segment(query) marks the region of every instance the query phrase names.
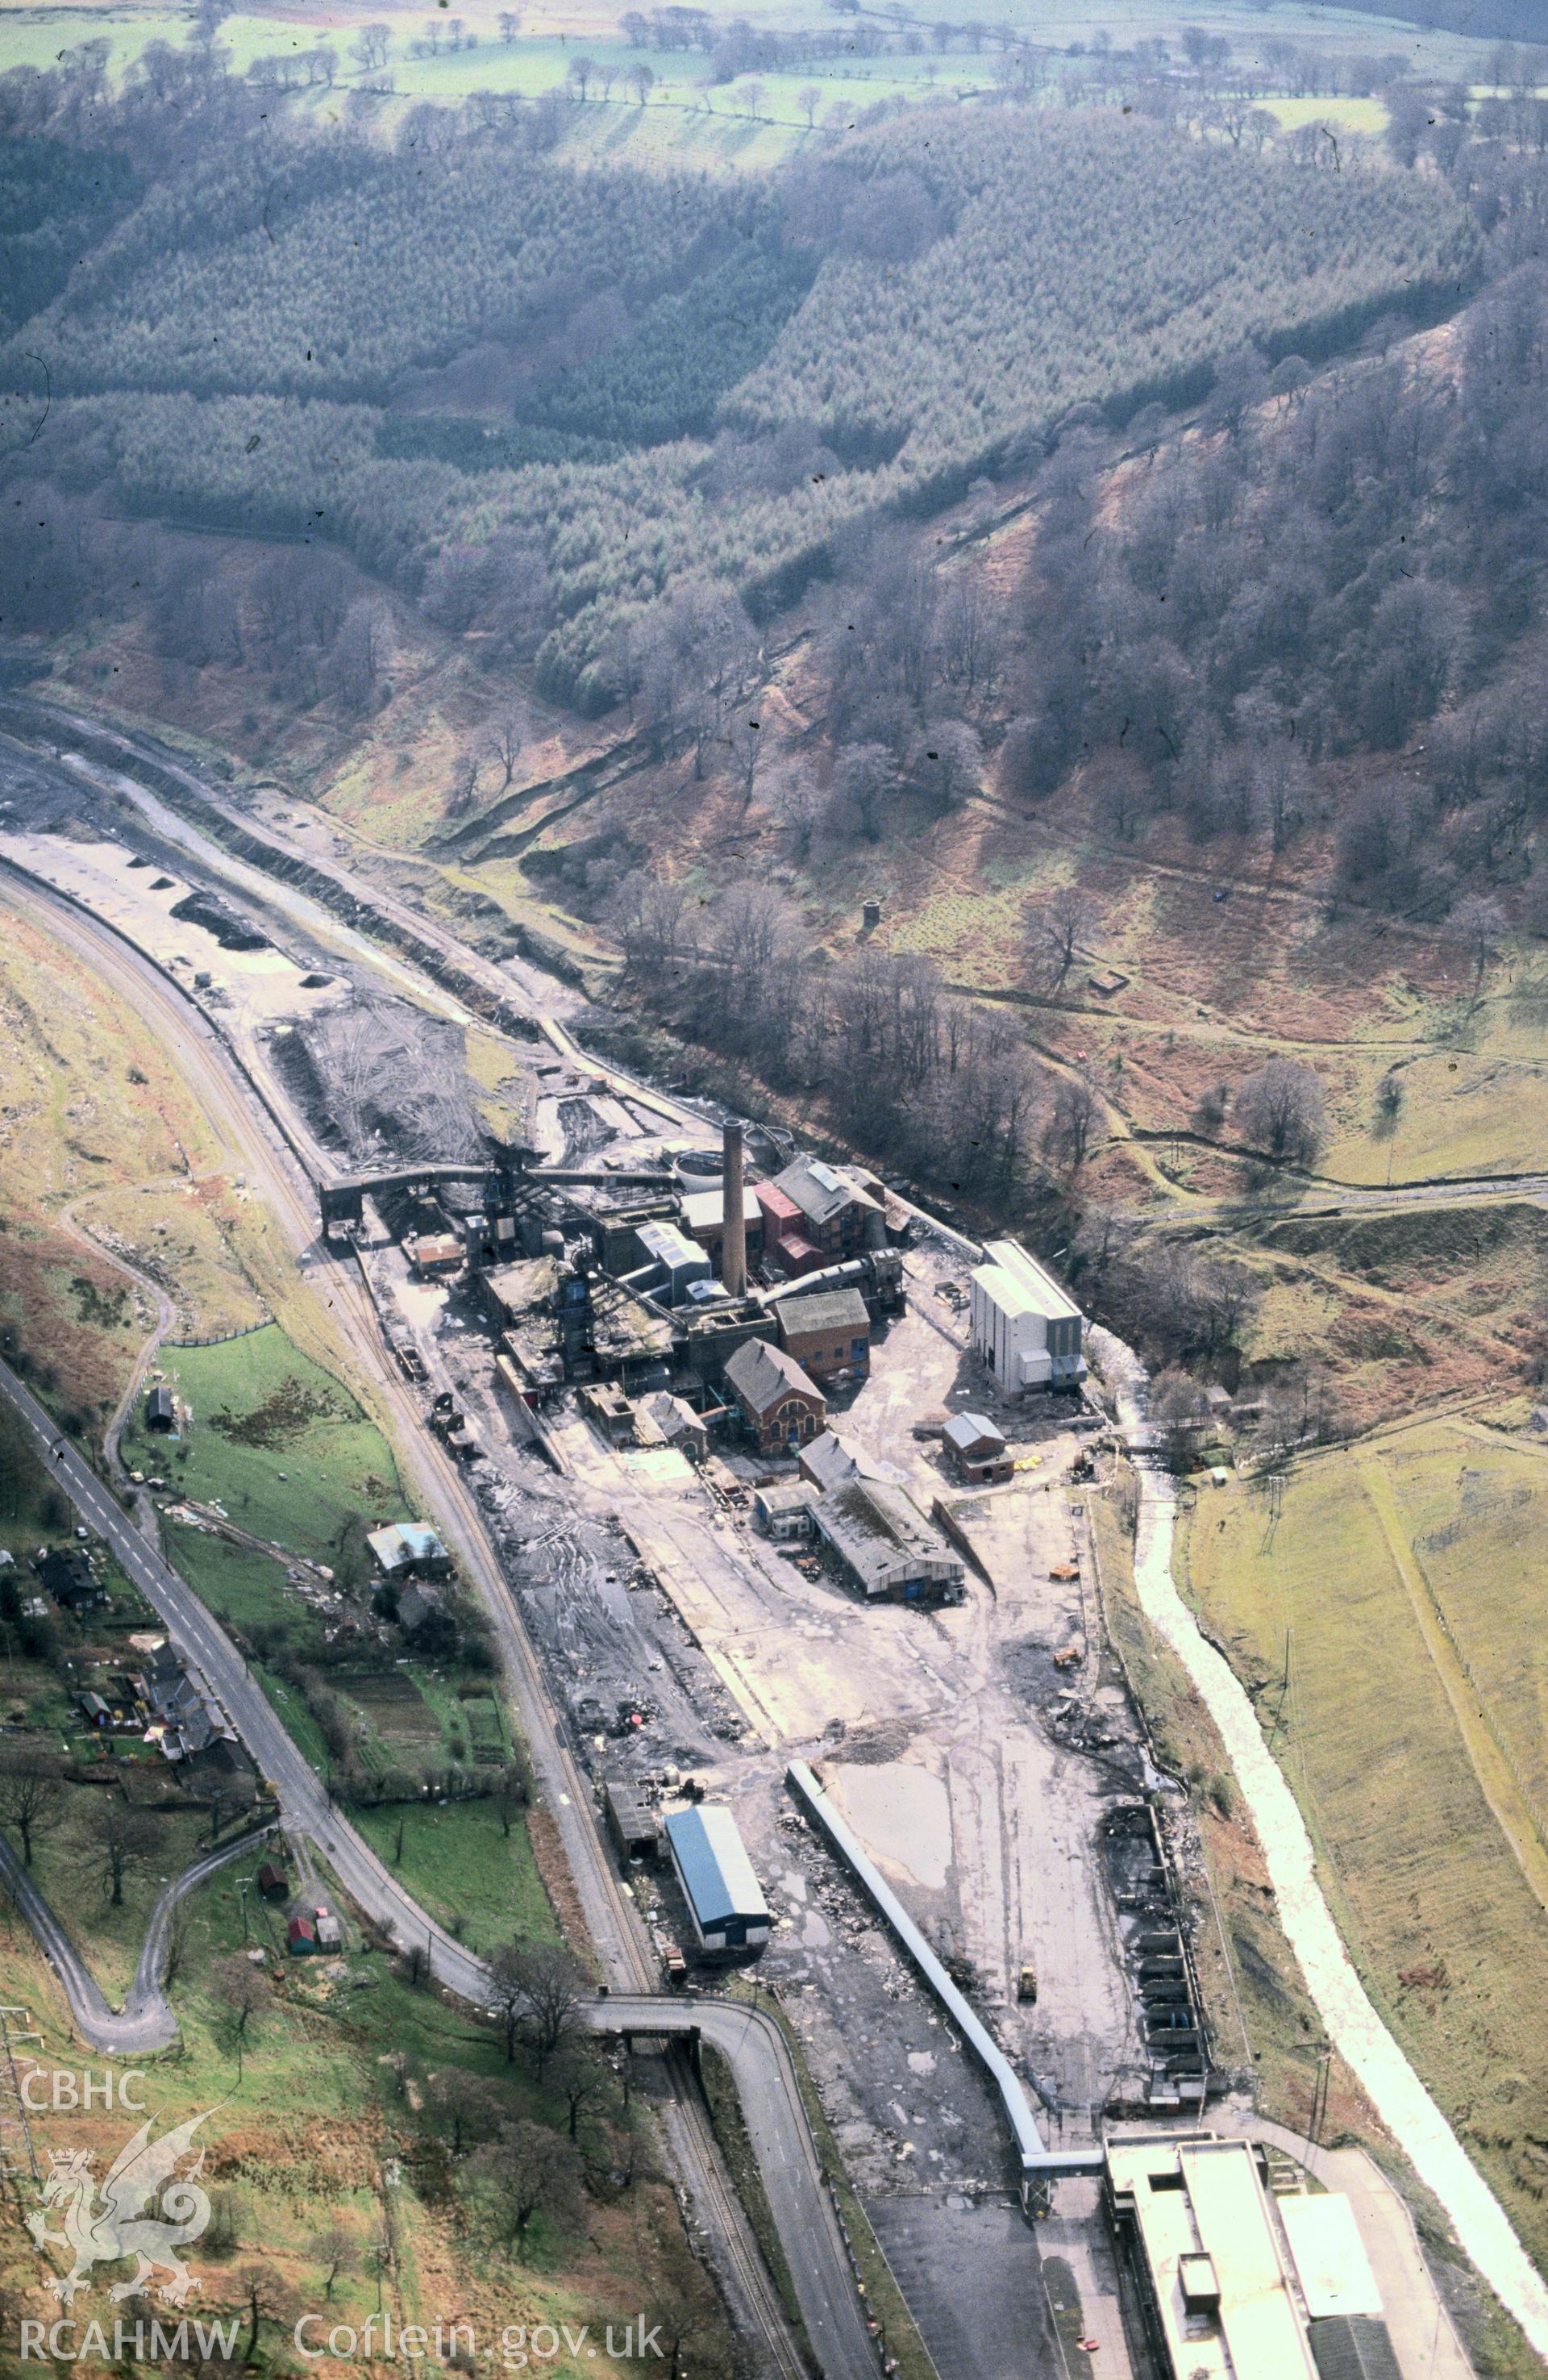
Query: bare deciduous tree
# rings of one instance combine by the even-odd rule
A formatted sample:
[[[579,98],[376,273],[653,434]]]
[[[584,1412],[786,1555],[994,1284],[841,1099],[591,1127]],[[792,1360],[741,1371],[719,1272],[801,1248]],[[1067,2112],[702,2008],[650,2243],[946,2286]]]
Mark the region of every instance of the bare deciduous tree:
[[[358,2262],[357,2245],[353,2234],[337,2223],[324,2226],[311,2236],[308,2242],[308,2253],[324,2273],[324,2297],[331,2302],[339,2277],[356,2269]]]
[[[502,710],[489,722],[485,748],[502,771],[501,791],[510,787],[527,738],[528,724],[525,712],[517,707],[512,705]]]
[[[1025,917],[1034,969],[1055,997],[1062,988],[1082,946],[1100,927],[1103,913],[1095,901],[1073,883],[1066,883],[1028,906]]]
[[[1101,1103],[1094,1085],[1082,1071],[1061,1076],[1055,1088],[1044,1133],[1044,1146],[1054,1161],[1072,1172],[1078,1172],[1085,1160],[1101,1116]]]
[[[245,2039],[249,2023],[265,2013],[272,2004],[272,1990],[262,1964],[238,1952],[217,1961],[212,1970],[212,1982],[220,1999],[232,2016],[238,2041]]]
[[[790,833],[794,858],[803,862],[809,856],[816,825],[822,810],[823,796],[809,768],[800,759],[786,764],[780,771],[772,791],[772,806],[781,826]]]
[[[1148,1417],[1158,1431],[1168,1467],[1179,1472],[1186,1469],[1194,1458],[1210,1416],[1209,1400],[1201,1385],[1191,1374],[1171,1366],[1155,1377],[1148,1399]]]
[[[1283,1057],[1274,1059],[1238,1087],[1233,1105],[1235,1123],[1250,1145],[1277,1161],[1305,1166],[1314,1161],[1325,1133],[1325,1104],[1321,1080],[1313,1070]]]
[[[1505,913],[1496,900],[1481,894],[1467,894],[1454,905],[1446,920],[1447,929],[1464,942],[1474,965],[1474,994],[1481,989],[1485,972],[1497,956],[1506,928]]]
[[[476,2220],[488,2236],[509,2252],[525,2246],[533,2220],[544,2215],[562,2229],[573,2228],[582,2218],[584,2204],[578,2152],[570,2141],[526,2119],[502,2125],[497,2137],[476,2152],[466,2168],[463,2185]]]
[[[487,2137],[498,2120],[499,2109],[486,2080],[465,2068],[448,2067],[429,2076],[425,2086],[425,2100],[433,2120],[445,2134],[454,2154],[460,2156],[470,2144]]]
[[[15,1828],[21,1841],[24,1864],[30,1868],[38,1839],[55,1828],[66,1814],[67,1779],[63,1763],[18,1748],[8,1750],[0,1760],[0,1823]]]
[[[149,1857],[160,1840],[157,1825],[151,1815],[115,1794],[103,1797],[94,1814],[93,1836],[101,1864],[103,1887],[113,1907],[122,1906],[125,1877],[131,1865]]]
[[[458,754],[453,765],[452,780],[447,795],[445,808],[448,816],[462,816],[470,809],[476,797],[482,764],[480,755],[474,751],[465,750]]]

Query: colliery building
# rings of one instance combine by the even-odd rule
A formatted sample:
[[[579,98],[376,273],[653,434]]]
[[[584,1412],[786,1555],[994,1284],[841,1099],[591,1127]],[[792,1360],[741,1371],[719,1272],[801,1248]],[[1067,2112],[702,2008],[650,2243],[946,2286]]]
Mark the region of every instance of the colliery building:
[[[855,1476],[822,1495],[811,1510],[816,1531],[866,1600],[961,1601],[965,1586],[965,1568],[901,1488],[887,1481]]]
[[[887,1244],[885,1202],[847,1173],[817,1159],[801,1158],[778,1175],[771,1185],[757,1185],[754,1195],[763,1214],[765,1254],[787,1274],[799,1275]]]
[[[1106,2161],[1107,2207],[1133,2276],[1148,2341],[1164,2380],[1400,2380],[1376,2285],[1348,2198],[1339,2192],[1275,2198],[1264,2187],[1255,2145],[1245,2140],[1169,2134],[1110,2140]]]
[[[986,1262],[972,1273],[971,1318],[974,1345],[1005,1393],[1014,1396],[1032,1387],[1074,1387],[1088,1370],[1082,1354],[1084,1322],[1080,1309],[1059,1284],[1017,1241],[1000,1240],[986,1244]]]
[[[750,1338],[725,1365],[725,1381],[761,1451],[794,1451],[824,1430],[827,1402],[819,1388],[784,1349]]]
[[[664,1822],[670,1859],[684,1899],[696,1944],[702,1955],[713,1958],[761,1952],[769,1938],[768,1908],[731,1811],[721,1804],[705,1804],[671,1813]]]
[[[864,1378],[869,1371],[871,1321],[865,1303],[857,1288],[837,1288],[808,1294],[786,1295],[775,1306],[780,1343],[812,1378],[822,1383],[842,1375]]]

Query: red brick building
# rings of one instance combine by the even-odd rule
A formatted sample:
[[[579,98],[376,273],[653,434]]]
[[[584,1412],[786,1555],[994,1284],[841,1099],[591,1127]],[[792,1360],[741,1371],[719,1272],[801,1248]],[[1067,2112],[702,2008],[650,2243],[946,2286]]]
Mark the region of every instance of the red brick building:
[[[793,1451],[824,1430],[827,1402],[819,1388],[785,1350],[760,1340],[750,1340],[738,1349],[725,1366],[725,1379],[730,1392],[746,1420],[761,1452]]]
[[[869,1368],[870,1318],[863,1298],[855,1289],[841,1289],[781,1297],[775,1307],[780,1343],[816,1381],[824,1382],[844,1373],[865,1378]]]

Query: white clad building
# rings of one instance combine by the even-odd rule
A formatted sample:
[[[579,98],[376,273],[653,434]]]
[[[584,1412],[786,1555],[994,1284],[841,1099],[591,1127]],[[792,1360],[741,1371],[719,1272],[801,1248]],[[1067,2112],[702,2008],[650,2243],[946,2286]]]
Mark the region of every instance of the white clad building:
[[[1082,1351],[1084,1324],[1080,1309],[1050,1274],[1013,1239],[986,1243],[986,1262],[972,1273],[971,1318],[974,1344],[1008,1395],[1034,1387],[1073,1385],[1084,1377],[1087,1369]]]

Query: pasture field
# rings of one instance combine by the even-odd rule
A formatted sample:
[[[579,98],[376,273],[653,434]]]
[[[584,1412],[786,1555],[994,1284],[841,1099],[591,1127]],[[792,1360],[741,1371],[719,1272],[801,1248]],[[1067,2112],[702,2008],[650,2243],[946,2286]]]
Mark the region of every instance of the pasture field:
[[[842,134],[860,111],[883,100],[993,96],[996,46],[937,50],[928,33],[935,21],[957,22],[933,0],[912,18],[921,37],[918,52],[860,57],[842,20],[814,0],[727,11],[768,30],[821,31],[827,53],[796,72],[768,72],[714,84],[703,54],[639,49],[622,38],[619,9],[586,0],[516,12],[522,30],[507,41],[493,7],[464,7],[456,36],[421,8],[377,11],[393,33],[389,63],[394,95],[377,115],[386,130],[417,101],[457,102],[478,91],[533,98],[565,84],[577,56],[596,68],[588,102],[574,108],[562,145],[567,158],[762,172],[802,152],[813,139],[812,124]],[[1117,47],[1159,37],[1176,46],[1185,22],[1227,34],[1238,51],[1251,57],[1265,39],[1314,41],[1324,53],[1403,55],[1414,72],[1478,79],[1488,44],[1346,10],[1277,6],[1268,29],[1259,9],[1224,0],[1186,12],[1142,3],[1117,12],[1074,9],[1052,27],[1035,7],[1014,6],[999,18],[1028,39],[1064,53],[1106,34]],[[91,37],[108,42],[110,72],[120,74],[152,41],[180,45],[191,32],[194,11],[156,6],[25,6],[0,0],[0,67],[53,66],[61,51]],[[348,53],[361,19],[334,6],[238,10],[222,20],[219,38],[243,73],[256,61],[333,47],[339,58],[333,84],[308,87],[296,104],[331,115],[361,76]],[[1379,137],[1386,114],[1379,100],[1269,94],[1262,102],[1288,128],[1316,118]],[[626,81],[635,66],[647,65],[657,80],[642,105]],[[1056,55],[1048,90],[1057,99],[1063,69]],[[821,93],[813,111],[802,96],[810,86]]]
[[[506,1836],[497,1814],[488,1803],[471,1801],[357,1812],[354,1822],[414,1897],[474,1951],[489,1956],[516,1937],[554,1938],[556,1931],[525,1823],[518,1814]]]
[[[1540,2257],[1547,2246],[1548,2055],[1548,1829],[1545,1826],[1542,1668],[1533,1597],[1520,1590],[1548,1557],[1548,1461],[1533,1447],[1456,1418],[1386,1432],[1357,1448],[1305,1459],[1287,1475],[1277,1518],[1261,1487],[1203,1489],[1179,1537],[1179,1573],[1201,1616],[1248,1686],[1314,1838],[1323,1883],[1373,1997]]]
[[[338,1378],[304,1355],[276,1323],[208,1347],[165,1346],[160,1359],[168,1383],[191,1409],[191,1425],[171,1450],[169,1475],[181,1491],[200,1501],[221,1503],[236,1526],[310,1558],[332,1562],[363,1516],[368,1526],[409,1516],[394,1461],[387,1441]],[[169,1461],[167,1444],[138,1430],[125,1437],[126,1459],[154,1471]]]

